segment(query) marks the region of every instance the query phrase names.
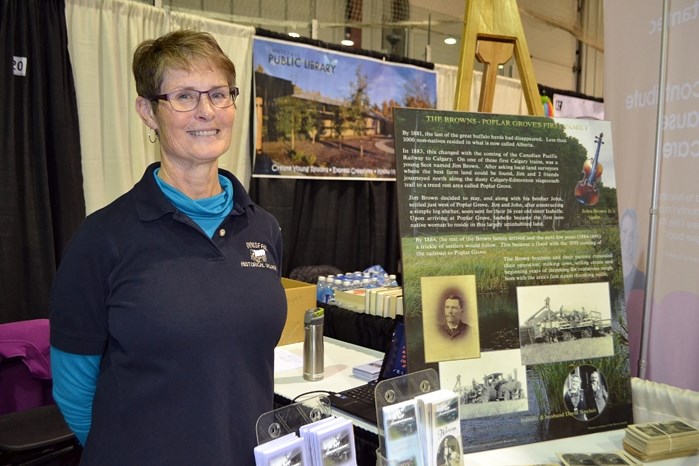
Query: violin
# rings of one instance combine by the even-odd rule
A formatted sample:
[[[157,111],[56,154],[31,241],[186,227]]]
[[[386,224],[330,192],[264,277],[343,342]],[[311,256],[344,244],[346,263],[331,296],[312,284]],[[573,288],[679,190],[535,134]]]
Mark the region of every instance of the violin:
[[[599,189],[597,186],[597,182],[601,177],[603,170],[603,166],[598,160],[603,137],[603,133],[601,133],[594,139],[597,144],[595,155],[593,159],[587,159],[583,165],[583,175],[581,180],[576,184],[575,191],[576,200],[583,205],[592,206],[596,205],[599,200]]]

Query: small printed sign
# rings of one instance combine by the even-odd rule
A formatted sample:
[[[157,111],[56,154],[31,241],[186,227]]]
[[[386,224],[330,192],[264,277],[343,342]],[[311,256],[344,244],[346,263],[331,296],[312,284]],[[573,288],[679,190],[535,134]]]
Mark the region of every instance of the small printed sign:
[[[21,57],[13,56],[13,74],[17,76],[26,76],[27,62],[27,57]]]

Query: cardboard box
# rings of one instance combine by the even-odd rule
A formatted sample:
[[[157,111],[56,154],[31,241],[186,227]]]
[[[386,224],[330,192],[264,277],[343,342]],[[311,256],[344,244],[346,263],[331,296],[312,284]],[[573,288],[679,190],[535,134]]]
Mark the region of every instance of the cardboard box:
[[[303,342],[304,338],[304,314],[306,310],[316,307],[316,285],[286,278],[282,278],[282,283],[285,289],[287,301],[287,319],[278,346],[294,343]]]

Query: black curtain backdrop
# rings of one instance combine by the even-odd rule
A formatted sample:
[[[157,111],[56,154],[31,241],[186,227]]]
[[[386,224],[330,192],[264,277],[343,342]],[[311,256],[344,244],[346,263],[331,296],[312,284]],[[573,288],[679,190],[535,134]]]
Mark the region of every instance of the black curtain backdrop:
[[[0,0],[0,61],[3,65],[0,74],[0,103],[3,107],[0,113],[0,323],[47,317],[50,284],[62,252],[68,240],[85,215],[77,107],[73,77],[68,51],[64,0]],[[26,57],[26,75],[22,76],[18,65],[13,66],[13,57]]]
[[[361,270],[373,265],[380,265],[389,273],[401,274],[396,183],[388,181],[355,181],[311,179],[252,178],[250,192],[253,199],[277,218],[281,226],[284,242],[283,275],[288,276],[295,267],[313,265],[332,265],[345,272]]]
[[[252,178],[250,185],[250,195],[254,201],[272,213],[279,220],[284,240],[283,276],[288,277],[293,269],[300,266],[332,265],[345,272],[361,270],[373,265],[380,265],[389,273],[402,274],[396,187],[396,183],[391,181],[329,180],[317,177],[312,179]],[[288,35],[257,28],[256,35],[296,43],[300,43],[383,60],[434,69],[435,64],[396,55],[357,49],[302,37],[293,39]],[[252,101],[251,111],[254,116],[256,110]],[[250,140],[255,141],[254,132]]]

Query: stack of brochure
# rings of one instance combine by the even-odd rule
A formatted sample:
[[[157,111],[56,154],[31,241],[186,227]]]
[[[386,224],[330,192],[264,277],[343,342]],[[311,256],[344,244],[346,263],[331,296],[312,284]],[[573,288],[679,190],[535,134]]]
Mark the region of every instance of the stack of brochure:
[[[626,429],[623,444],[625,450],[645,462],[675,457],[694,455],[699,448],[699,430],[681,420],[677,419],[657,422],[629,425]]]
[[[291,433],[257,446],[254,450],[256,466],[279,466],[283,465],[306,466],[322,466],[328,464],[336,466],[357,466],[356,459],[353,425],[350,420],[332,417],[328,417],[313,423],[301,426],[298,435]]]
[[[642,464],[622,451],[609,453],[605,452],[599,453],[556,453],[564,466],[572,466],[589,465],[596,466],[619,465],[625,465],[629,466],[636,465],[640,465]]]
[[[294,433],[291,433],[284,436],[257,446],[254,450],[255,461],[257,466],[271,466],[284,464],[295,465],[309,465],[306,453],[306,447],[303,440]]]
[[[356,366],[352,369],[353,376],[366,381],[373,381],[377,379],[379,375],[381,368],[382,364],[382,360],[381,359]]]
[[[353,426],[351,420],[340,418],[330,417],[299,428],[299,434],[304,441],[309,462],[303,465],[320,466],[331,464],[335,466],[357,466]]]
[[[405,401],[382,407],[382,413],[384,437],[384,454],[387,461],[383,463],[390,464],[420,466],[425,465],[422,455],[418,430],[418,422],[416,416],[416,402],[413,398]]]
[[[441,389],[415,397],[418,425],[419,443],[422,447],[423,460],[425,465],[442,465],[459,466],[463,465],[463,453],[461,436],[458,395],[451,390]]]

